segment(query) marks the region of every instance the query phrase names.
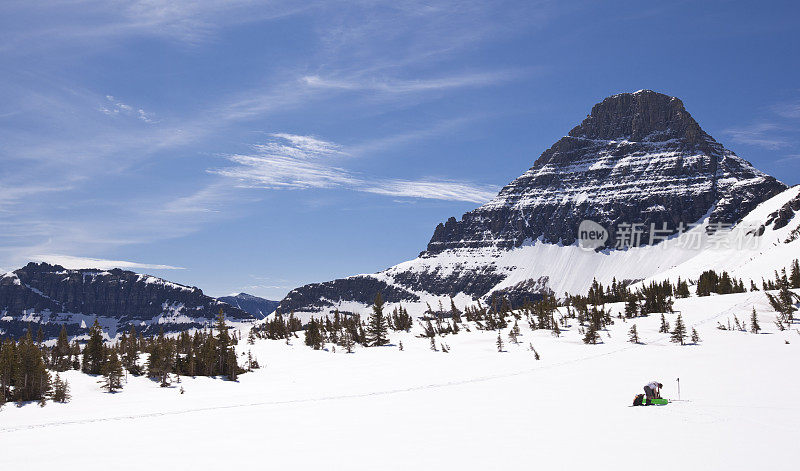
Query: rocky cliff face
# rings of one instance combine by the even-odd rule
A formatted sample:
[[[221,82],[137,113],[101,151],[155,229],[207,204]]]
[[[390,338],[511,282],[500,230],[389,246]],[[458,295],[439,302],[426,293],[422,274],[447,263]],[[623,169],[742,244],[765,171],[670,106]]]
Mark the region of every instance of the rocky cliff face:
[[[69,270],[57,265],[30,263],[24,267],[0,277],[0,329],[5,335],[19,335],[30,325],[37,330],[40,323],[47,336],[57,335],[62,325],[66,325],[71,335],[80,334],[97,318],[111,336],[133,324],[139,332],[156,333],[162,328],[168,332],[203,326],[214,319],[221,308],[229,319],[242,320],[253,319],[249,313],[203,294],[202,290],[173,283],[151,276],[118,269],[107,271],[85,269]]]
[[[531,298],[548,289],[581,291],[592,276],[615,272],[618,279],[647,277],[663,263],[681,261],[677,259],[660,262],[639,252],[614,251],[619,224],[641,224],[641,244],[650,244],[650,224],[660,230],[658,237],[664,237],[697,222],[735,224],[754,207],[787,188],[784,184],[758,170],[710,137],[688,113],[679,99],[648,90],[612,96],[595,105],[585,120],[538,157],[530,169],[502,189],[496,197],[479,208],[437,226],[427,248],[418,259],[398,265],[375,275],[364,275],[301,287],[290,292],[278,309],[315,312],[348,302],[368,303],[378,289],[389,302],[414,302],[425,296],[454,296],[462,294],[476,300],[495,292],[508,293],[517,299]],[[575,250],[579,224],[588,218],[607,229],[610,235],[601,250],[587,254]]]
[[[502,189],[492,201],[462,216],[460,222],[453,218],[437,227],[427,249],[428,255],[455,248],[498,246],[511,249],[532,240],[569,245],[575,243],[580,222],[588,218],[605,227],[611,235],[606,243],[607,248],[615,243],[618,224],[642,224],[642,241],[649,244],[651,224],[676,232],[680,223],[692,224],[710,212],[710,222],[733,224],[762,201],[785,189],[785,185],[753,168],[750,164],[725,148],[702,130],[677,98],[646,90],[630,94],[615,95],[594,106],[589,116],[538,158],[531,169]]]

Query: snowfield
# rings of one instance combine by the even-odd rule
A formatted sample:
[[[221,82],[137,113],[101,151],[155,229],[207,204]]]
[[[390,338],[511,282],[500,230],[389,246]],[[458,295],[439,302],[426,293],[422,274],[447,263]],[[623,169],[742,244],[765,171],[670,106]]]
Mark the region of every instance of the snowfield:
[[[604,344],[584,345],[575,324],[556,338],[548,331],[532,331],[522,319],[520,345],[511,344],[504,330],[505,353],[496,352],[497,331],[466,331],[436,339],[450,346],[450,353],[432,352],[429,340],[405,333],[392,334],[392,346],[357,349],[349,355],[342,348],[314,351],[295,338],[288,347],[283,341],[258,340],[251,346],[242,340],[236,349],[243,355],[250,349],[263,368],[240,376],[239,384],[211,378],[183,378],[169,389],[142,377],[130,378],[121,393],[103,393],[95,378],[76,372],[66,373],[74,396],[69,404],[23,405],[6,404],[0,414],[0,464],[1,468],[132,469],[288,468],[293,469],[670,469],[796,469],[796,443],[800,425],[800,406],[794,401],[800,380],[796,372],[800,335],[796,329],[779,332],[763,292],[750,293],[676,300],[675,309],[681,312],[689,329],[696,327],[703,341],[698,345],[678,346],[658,331],[659,315],[625,321],[618,319],[602,336]],[[676,378],[680,378],[682,400],[665,406],[629,407],[645,383],[655,379],[665,384],[663,396],[677,400]],[[755,305],[763,333],[717,330],[718,322],[748,321]],[[635,322],[644,345],[627,343],[627,331]],[[542,357],[538,362],[528,347],[531,342]],[[666,315],[672,325],[677,313]],[[608,305],[618,312],[622,305]]]

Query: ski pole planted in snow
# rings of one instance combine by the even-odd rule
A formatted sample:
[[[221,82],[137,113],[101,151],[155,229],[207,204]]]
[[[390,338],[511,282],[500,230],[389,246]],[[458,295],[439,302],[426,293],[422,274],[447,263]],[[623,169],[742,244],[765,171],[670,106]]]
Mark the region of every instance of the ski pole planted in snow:
[[[678,400],[680,400],[680,380],[681,379],[677,378],[677,390]]]

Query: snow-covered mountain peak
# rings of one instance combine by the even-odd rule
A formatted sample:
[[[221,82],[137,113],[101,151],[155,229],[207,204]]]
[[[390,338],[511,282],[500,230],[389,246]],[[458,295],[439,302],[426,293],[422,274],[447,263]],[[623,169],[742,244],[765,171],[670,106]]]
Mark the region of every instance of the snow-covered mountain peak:
[[[417,259],[396,265],[382,272],[309,285],[291,291],[278,307],[280,311],[318,312],[331,307],[353,309],[370,303],[379,290],[388,302],[435,303],[449,296],[479,299],[498,293],[515,302],[533,298],[550,289],[558,294],[584,291],[595,276],[600,280],[640,280],[687,262],[698,254],[667,243],[668,250],[661,250],[663,242],[693,226],[695,235],[716,227],[735,225],[761,203],[786,190],[786,185],[758,170],[708,135],[688,112],[680,99],[649,90],[613,95],[594,105],[585,119],[538,157],[531,168],[507,185],[489,202],[463,215],[460,220],[452,217],[437,226],[426,250]],[[577,246],[578,228],[586,219],[606,230],[608,236],[596,252],[586,251]],[[637,246],[620,245],[622,235],[633,226],[638,226]],[[785,214],[775,216],[775,222],[787,219]]]
[[[687,111],[680,99],[646,90],[634,94],[628,93],[612,96],[595,105],[585,120],[543,153],[529,170],[503,188],[496,197],[484,205],[463,215],[459,222],[454,217],[436,228],[427,248],[428,255],[455,248],[495,247],[512,248],[536,239],[555,244],[571,245],[576,242],[578,227],[583,220],[590,219],[605,227],[610,234],[606,247],[612,247],[619,224],[642,224],[643,240],[648,242],[650,224],[677,232],[679,224],[693,224],[710,212],[711,222],[733,224],[760,202],[785,189],[785,185],[756,169],[705,133]]]

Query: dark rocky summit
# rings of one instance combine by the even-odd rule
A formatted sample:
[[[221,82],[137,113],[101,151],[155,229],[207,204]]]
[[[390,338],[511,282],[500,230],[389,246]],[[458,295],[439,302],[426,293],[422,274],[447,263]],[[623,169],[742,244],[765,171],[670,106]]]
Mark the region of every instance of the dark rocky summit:
[[[205,295],[199,288],[184,286],[151,276],[118,269],[106,271],[91,269],[69,270],[57,265],[30,263],[24,267],[0,277],[0,335],[19,336],[30,326],[36,331],[40,324],[48,337],[57,335],[62,325],[66,325],[71,335],[80,334],[98,318],[106,331],[111,335],[133,324],[139,332],[156,333],[162,328],[168,332],[203,326],[212,321],[221,308],[228,319],[239,320],[253,319],[253,315]]]
[[[502,189],[492,201],[462,216],[459,222],[454,217],[437,227],[428,245],[427,255],[453,248],[496,246],[511,248],[539,238],[546,243],[575,244],[580,221],[590,219],[605,227],[611,235],[606,243],[607,248],[615,243],[619,223],[642,223],[643,230],[642,242],[648,243],[650,224],[676,231],[680,223],[692,224],[711,211],[710,222],[734,224],[758,204],[786,188],[781,182],[758,171],[705,133],[687,111],[679,99],[647,90],[609,97],[593,107],[590,115],[538,158],[531,169]]]
[[[653,223],[664,237],[708,217],[711,223],[734,224],[763,201],[786,189],[784,184],[761,172],[716,141],[701,128],[677,98],[647,90],[614,95],[595,105],[586,119],[541,155],[529,170],[506,186],[489,202],[457,219],[452,217],[437,226],[427,248],[417,260],[401,264],[375,275],[364,275],[305,286],[293,290],[280,304],[279,311],[319,312],[345,300],[368,304],[379,289],[388,302],[416,301],[421,293],[443,296],[465,293],[476,299],[486,296],[514,271],[525,267],[495,265],[493,261],[505,251],[536,242],[566,245],[576,244],[578,225],[587,218],[606,228],[610,234],[602,249],[614,251],[619,224],[641,224],[641,244],[650,244],[650,228]],[[547,284],[557,273],[557,266],[552,273],[539,274],[501,290],[516,298],[531,298],[547,289]]]
[[[220,301],[224,302],[247,312],[257,318],[263,318],[275,311],[280,301],[275,301],[244,293],[240,293],[235,295],[216,298]]]

